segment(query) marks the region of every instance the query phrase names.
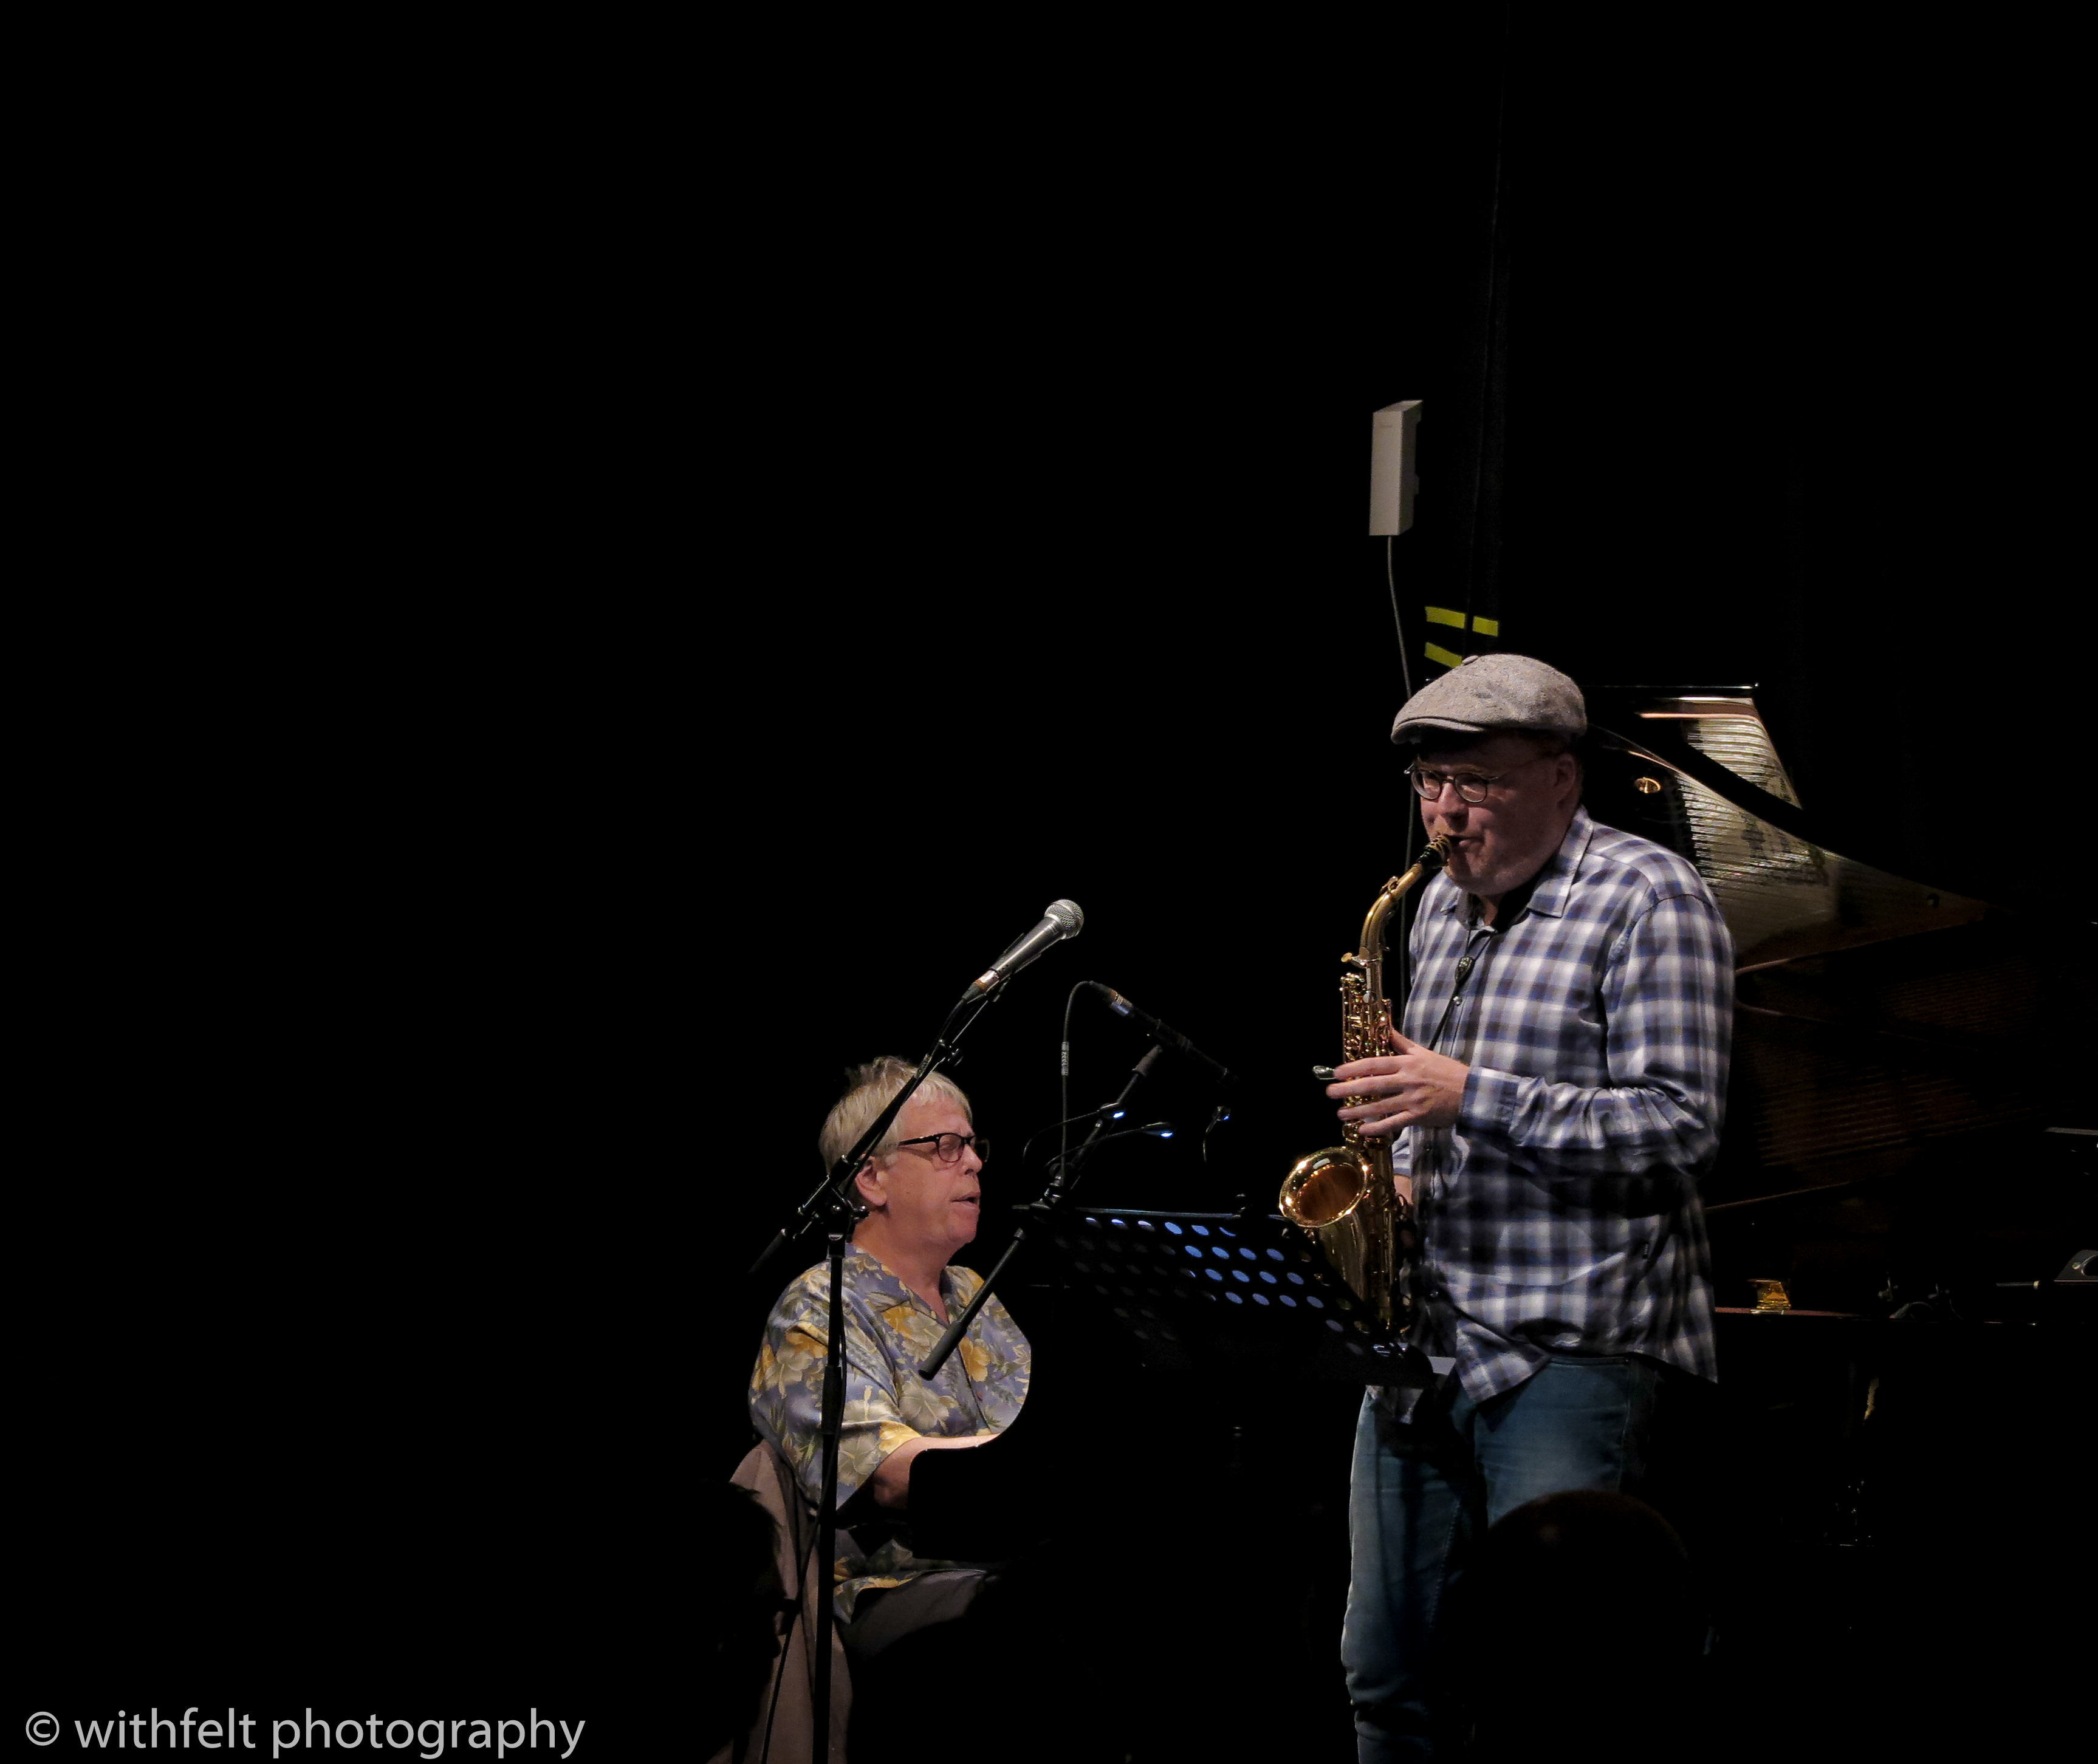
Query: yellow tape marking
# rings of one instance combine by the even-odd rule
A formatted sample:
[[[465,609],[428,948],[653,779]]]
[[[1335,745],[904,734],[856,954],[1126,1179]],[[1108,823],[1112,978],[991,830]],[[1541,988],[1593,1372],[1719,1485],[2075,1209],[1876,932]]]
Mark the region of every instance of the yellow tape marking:
[[[1472,622],[1473,629],[1479,634],[1497,638],[1499,633],[1499,626],[1497,620],[1478,617],[1475,617]]]
[[[1449,668],[1455,668],[1461,665],[1463,659],[1460,656],[1433,643],[1427,643],[1424,647],[1425,656],[1429,660]]]
[[[1465,617],[1462,612],[1437,607],[1431,606],[1425,608],[1425,617],[1429,622],[1463,630],[1466,623]]]

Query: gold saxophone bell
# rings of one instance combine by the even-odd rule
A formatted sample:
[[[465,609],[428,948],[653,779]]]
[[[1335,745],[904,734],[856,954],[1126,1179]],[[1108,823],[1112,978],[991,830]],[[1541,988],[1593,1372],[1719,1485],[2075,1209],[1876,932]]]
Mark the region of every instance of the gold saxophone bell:
[[[1343,1143],[1311,1152],[1295,1163],[1282,1185],[1278,1205],[1284,1217],[1310,1236],[1325,1259],[1385,1332],[1402,1334],[1411,1323],[1414,1306],[1412,1268],[1417,1246],[1411,1206],[1396,1193],[1389,1137],[1363,1136],[1350,1124],[1344,1126]],[[1416,864],[1387,883],[1369,907],[1358,953],[1345,957],[1341,983],[1343,1064],[1389,1051],[1392,1013],[1382,984],[1385,920],[1400,900],[1446,858],[1451,840],[1437,835]]]

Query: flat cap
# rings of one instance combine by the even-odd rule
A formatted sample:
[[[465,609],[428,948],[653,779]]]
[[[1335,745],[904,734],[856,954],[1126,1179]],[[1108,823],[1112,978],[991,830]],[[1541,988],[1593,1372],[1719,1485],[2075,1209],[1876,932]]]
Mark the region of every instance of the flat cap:
[[[1433,731],[1475,734],[1502,730],[1556,733],[1574,739],[1588,727],[1581,690],[1569,677],[1540,660],[1516,654],[1494,653],[1473,656],[1413,694],[1398,713],[1391,733],[1394,744],[1418,744]]]

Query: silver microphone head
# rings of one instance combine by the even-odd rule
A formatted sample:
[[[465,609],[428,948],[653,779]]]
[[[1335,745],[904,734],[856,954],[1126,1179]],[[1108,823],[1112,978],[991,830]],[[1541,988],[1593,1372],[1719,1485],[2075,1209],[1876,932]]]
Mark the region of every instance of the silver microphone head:
[[[1060,899],[1049,904],[1041,921],[1023,937],[1009,947],[992,967],[972,984],[975,990],[988,992],[1061,941],[1076,934],[1083,924],[1083,912],[1074,902]]]

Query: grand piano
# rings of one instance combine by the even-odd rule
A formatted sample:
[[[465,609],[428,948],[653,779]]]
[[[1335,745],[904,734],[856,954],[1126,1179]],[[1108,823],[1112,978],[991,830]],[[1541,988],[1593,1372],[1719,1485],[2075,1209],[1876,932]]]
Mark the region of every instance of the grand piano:
[[[1720,1163],[1705,1186],[1723,1306],[1749,1305],[1749,1279],[1776,1280],[1798,1309],[1887,1314],[1903,1302],[1936,1303],[1947,1316],[2026,1318],[2060,1308],[2056,1279],[2078,1248],[2076,1207],[2089,1169],[2094,1121],[2071,1045],[2086,927],[2049,925],[1852,857],[1804,809],[1749,688],[1600,687],[1587,689],[1597,734],[1587,797],[1595,818],[1666,844],[1695,864],[1711,887],[1733,933],[1738,979],[1733,1074]],[[1948,840],[1973,836],[1949,819]]]
[[[1733,932],[1737,972],[1734,1055],[1722,1155],[1704,1187],[1718,1299],[1720,1384],[1678,1521],[1704,1551],[1723,1643],[1714,1658],[1745,1709],[1775,1683],[1797,1709],[1842,1711],[1863,1740],[1890,1685],[1921,1686],[1907,1639],[1915,1621],[1956,1623],[2008,1657],[2044,1644],[2046,1584],[2087,1474],[2073,1422],[2089,1377],[2094,1176],[2087,1016],[2091,928],[2006,910],[1854,856],[1802,802],[1749,687],[1588,688],[1595,742],[1587,796],[1592,814],[1675,849],[1705,877]],[[1948,817],[1948,839],[1973,836]]]

